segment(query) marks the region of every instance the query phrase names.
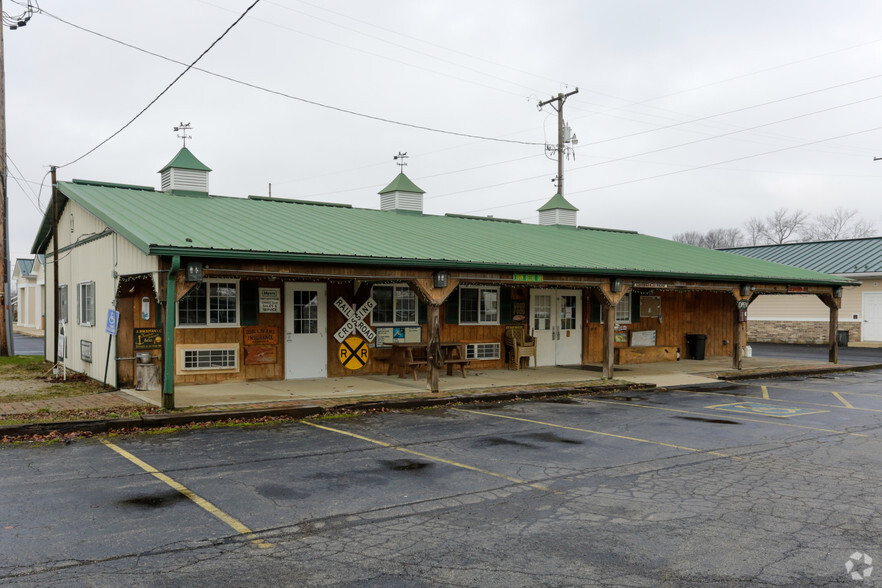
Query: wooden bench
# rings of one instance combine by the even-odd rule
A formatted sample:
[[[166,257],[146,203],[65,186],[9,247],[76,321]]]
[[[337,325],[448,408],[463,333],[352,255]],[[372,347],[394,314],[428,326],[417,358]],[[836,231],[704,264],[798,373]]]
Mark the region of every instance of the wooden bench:
[[[455,359],[449,359],[445,360],[445,364],[447,369],[447,375],[452,377],[453,373],[454,366],[458,366],[459,369],[463,378],[466,378],[465,368],[469,366],[471,360],[465,359],[457,358]]]
[[[414,381],[418,381],[417,374],[417,370],[422,369],[427,369],[427,360],[414,360],[406,362],[407,369],[411,371],[413,376]]]
[[[650,347],[623,347],[615,349],[615,364],[651,363],[670,361],[677,361],[677,346],[652,346]]]

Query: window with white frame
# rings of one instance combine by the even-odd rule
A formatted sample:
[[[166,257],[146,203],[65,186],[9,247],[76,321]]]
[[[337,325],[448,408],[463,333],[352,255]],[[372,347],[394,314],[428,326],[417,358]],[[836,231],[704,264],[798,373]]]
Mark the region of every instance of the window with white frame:
[[[499,324],[499,288],[484,287],[460,286],[459,303],[460,309],[459,320],[460,324]]]
[[[238,326],[238,281],[213,279],[203,281],[192,288],[178,303],[178,326]]]
[[[466,355],[466,359],[475,360],[492,360],[499,359],[500,355],[500,345],[497,341],[492,343],[476,343],[465,345]]]
[[[631,309],[631,293],[626,293],[620,300],[616,306],[615,313],[615,321],[620,324],[632,322]]]
[[[222,371],[229,372],[238,370],[238,344],[220,344],[216,345],[191,346],[179,348],[179,372],[196,371]]]
[[[84,282],[78,284],[78,301],[77,305],[78,313],[78,324],[85,326],[95,326],[95,282]]]
[[[382,324],[395,325],[404,324],[413,325],[417,324],[417,301],[415,293],[406,284],[397,284],[393,285],[377,285],[372,288],[372,297],[376,305],[372,312],[372,325]]]
[[[68,285],[60,285],[58,289],[58,293],[59,315],[58,320],[67,323],[68,321]]]

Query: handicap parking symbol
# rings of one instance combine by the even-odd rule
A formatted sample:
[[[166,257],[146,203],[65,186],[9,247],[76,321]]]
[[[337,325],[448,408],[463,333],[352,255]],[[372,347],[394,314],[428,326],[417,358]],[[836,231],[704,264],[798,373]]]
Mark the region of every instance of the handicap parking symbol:
[[[754,402],[741,402],[737,403],[714,405],[705,408],[711,409],[742,413],[753,414],[780,418],[784,418],[829,412],[826,410],[821,410],[798,407],[794,407]]]

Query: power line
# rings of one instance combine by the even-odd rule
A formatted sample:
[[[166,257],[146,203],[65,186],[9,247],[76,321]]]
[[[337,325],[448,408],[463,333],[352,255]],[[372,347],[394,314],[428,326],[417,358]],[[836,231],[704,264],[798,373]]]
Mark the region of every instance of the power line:
[[[777,153],[848,137],[855,136],[871,132],[882,130],[882,126],[872,128],[791,146],[759,153],[701,165],[655,175],[638,178],[595,187],[572,191],[571,195],[606,189],[679,174],[698,170]],[[542,198],[517,202],[499,206],[469,211],[467,214],[477,213],[520,205],[533,203],[547,200],[547,198]]]
[[[97,145],[79,157],[63,165],[55,166],[58,168],[66,167],[81,160],[95,151],[118,135],[129,126],[150,108],[155,103],[179,80],[218,43],[257,5],[260,0],[256,0],[214,41],[169,84],[136,115],[118,130],[102,141]],[[50,16],[57,18],[44,11],[40,11]]]
[[[514,140],[446,130],[428,126],[415,124],[363,113],[296,96],[201,68],[191,65],[188,68],[256,90],[322,108],[371,120],[419,130],[486,141],[533,146],[544,146],[544,143]],[[42,13],[58,21],[83,31],[149,55],[180,65],[187,65],[177,60],[114,38],[68,21],[41,9]],[[78,159],[59,167],[64,167],[85,157],[88,153]],[[112,136],[103,142],[107,142]]]

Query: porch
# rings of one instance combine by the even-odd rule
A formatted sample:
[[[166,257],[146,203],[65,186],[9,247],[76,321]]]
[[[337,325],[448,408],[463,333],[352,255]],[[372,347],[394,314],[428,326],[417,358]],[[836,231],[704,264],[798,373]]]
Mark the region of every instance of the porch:
[[[470,392],[528,389],[532,387],[574,387],[599,383],[602,379],[602,367],[599,363],[568,367],[544,367],[516,371],[505,369],[470,370],[467,379],[455,373],[451,376],[440,373],[438,395],[428,392],[424,376],[417,381],[392,375],[372,375],[291,380],[229,382],[205,385],[179,385],[174,388],[177,408],[292,402],[332,405],[369,399],[454,395]],[[729,357],[717,357],[704,360],[683,360],[675,362],[638,364],[616,367],[616,382],[651,384],[661,387],[671,387],[715,382],[729,373],[776,372],[849,367],[828,362],[766,357],[745,358],[742,372],[734,371]],[[138,391],[127,389],[126,393],[157,406],[162,406],[161,391]]]

